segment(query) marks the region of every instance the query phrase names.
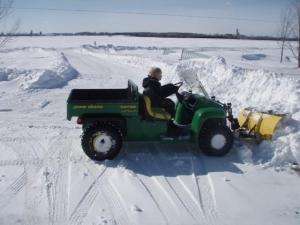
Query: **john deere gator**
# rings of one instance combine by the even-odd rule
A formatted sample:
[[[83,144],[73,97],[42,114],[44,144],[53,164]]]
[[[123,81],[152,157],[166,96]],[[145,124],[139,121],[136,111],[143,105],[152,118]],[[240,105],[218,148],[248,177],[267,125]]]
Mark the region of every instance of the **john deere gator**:
[[[147,96],[143,96],[139,91],[137,86],[132,81],[128,81],[128,87],[125,89],[76,89],[72,90],[67,101],[67,119],[70,120],[74,117],[77,117],[77,123],[82,125],[83,131],[81,142],[83,150],[87,156],[94,160],[114,159],[122,149],[123,142],[146,142],[169,143],[190,143],[196,145],[206,154],[212,156],[223,156],[227,154],[233,146],[234,136],[234,131],[241,130],[244,136],[251,136],[247,129],[247,125],[255,126],[251,118],[246,116],[240,116],[240,125],[237,119],[233,118],[231,104],[224,104],[208,96],[204,89],[202,94],[188,92],[176,93],[177,100],[175,118],[172,118],[163,108],[155,108],[151,106],[151,101]],[[175,84],[179,87],[182,86],[182,82]]]

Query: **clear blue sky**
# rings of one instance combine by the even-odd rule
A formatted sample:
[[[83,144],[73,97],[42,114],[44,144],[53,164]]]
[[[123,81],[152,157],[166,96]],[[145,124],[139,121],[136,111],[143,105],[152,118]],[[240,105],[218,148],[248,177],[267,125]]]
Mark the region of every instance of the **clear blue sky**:
[[[45,33],[54,32],[77,32],[81,31],[110,32],[142,31],[165,32],[184,32],[207,33],[234,33],[236,28],[239,28],[241,33],[246,34],[261,35],[275,35],[277,30],[277,25],[273,23],[254,22],[233,20],[189,18],[179,17],[172,17],[141,15],[122,15],[97,13],[65,12],[15,9],[13,17],[21,19],[21,31],[41,31]],[[279,21],[281,11],[286,5],[289,0],[25,0],[15,0],[15,7],[23,7],[77,9],[119,11],[130,11],[152,13],[159,13],[176,14],[208,16],[243,18],[250,18],[264,20]]]

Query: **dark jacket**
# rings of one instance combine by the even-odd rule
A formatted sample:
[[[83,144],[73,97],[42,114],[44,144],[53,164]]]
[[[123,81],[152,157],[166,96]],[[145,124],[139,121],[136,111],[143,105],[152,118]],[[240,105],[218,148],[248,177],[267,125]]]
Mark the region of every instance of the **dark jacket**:
[[[161,92],[161,86],[160,82],[156,79],[149,76],[145,78],[144,77],[143,84],[144,89],[143,94],[148,96],[151,100],[151,102],[152,106],[157,107],[159,106],[162,99],[163,98]]]
[[[172,84],[168,84],[163,86],[161,86],[160,82],[156,79],[149,76],[145,78],[144,77],[143,84],[144,89],[143,94],[148,96],[151,100],[151,104],[155,107],[161,106],[161,102],[167,97],[177,92],[178,88]]]

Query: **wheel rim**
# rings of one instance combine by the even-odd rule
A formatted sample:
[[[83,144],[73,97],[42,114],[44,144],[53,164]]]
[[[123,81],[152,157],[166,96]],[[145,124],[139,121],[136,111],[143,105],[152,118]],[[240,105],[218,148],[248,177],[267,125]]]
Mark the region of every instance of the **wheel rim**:
[[[214,149],[218,150],[221,150],[226,144],[226,137],[224,135],[220,134],[217,134],[213,136],[211,140],[211,145]]]
[[[106,133],[104,132],[99,132],[95,134],[93,141],[93,145],[94,151],[98,153],[107,154],[111,149],[114,145],[114,141],[112,137]]]

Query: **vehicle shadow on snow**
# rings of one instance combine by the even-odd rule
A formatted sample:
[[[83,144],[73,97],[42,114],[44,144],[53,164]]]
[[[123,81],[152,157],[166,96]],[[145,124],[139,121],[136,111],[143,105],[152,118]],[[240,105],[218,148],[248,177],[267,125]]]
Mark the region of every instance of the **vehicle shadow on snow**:
[[[226,172],[243,174],[243,172],[238,168],[236,164],[242,164],[234,150],[225,157],[209,157],[202,154],[198,148],[188,145],[173,145],[143,144],[134,144],[127,144],[117,158],[111,161],[106,161],[106,166],[111,168],[118,169],[122,168],[131,171],[136,174],[147,176],[159,176],[172,177],[188,175],[194,175],[198,176],[205,175],[216,172]]]

